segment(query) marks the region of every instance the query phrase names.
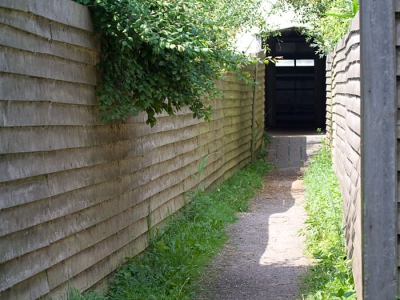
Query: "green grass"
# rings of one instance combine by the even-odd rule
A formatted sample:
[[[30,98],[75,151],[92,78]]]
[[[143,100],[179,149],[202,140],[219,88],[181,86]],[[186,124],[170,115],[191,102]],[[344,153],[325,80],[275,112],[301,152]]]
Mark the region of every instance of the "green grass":
[[[313,158],[309,167],[304,176],[304,182],[306,186],[306,209],[308,216],[306,223],[306,228],[302,232],[306,238],[306,253],[315,260],[315,264],[309,267],[307,274],[303,277],[303,299],[315,300],[326,299],[355,299],[354,284],[350,265],[345,247],[344,229],[342,223],[343,216],[342,211],[342,199],[338,181],[333,170],[330,151],[329,147],[324,144],[322,149]]]
[[[200,189],[187,195],[189,204],[180,212],[171,217],[166,226],[158,231],[155,238],[151,240],[149,248],[139,257],[128,259],[128,263],[115,272],[114,282],[109,288],[107,295],[102,297],[91,293],[87,298],[73,289],[69,290],[70,295],[69,300],[116,299],[124,300],[133,299],[155,299],[159,300],[166,299],[193,299],[196,288],[196,281],[202,273],[203,268],[220,249],[227,239],[225,227],[236,220],[236,212],[248,210],[248,200],[254,196],[256,189],[260,189],[263,184],[263,178],[270,168],[269,164],[262,160],[253,163],[235,173],[231,178],[209,192],[205,192]]]
[[[68,284],[68,289],[65,295],[61,297],[61,300],[102,300],[105,298],[100,295],[94,292],[89,292],[85,294],[86,295],[81,294],[79,290],[69,285]]]

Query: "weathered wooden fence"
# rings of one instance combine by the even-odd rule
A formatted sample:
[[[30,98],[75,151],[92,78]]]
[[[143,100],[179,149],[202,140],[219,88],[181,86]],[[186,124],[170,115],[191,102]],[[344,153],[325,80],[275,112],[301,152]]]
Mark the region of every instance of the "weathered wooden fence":
[[[385,1],[376,6],[373,0],[362,0],[359,12],[352,22],[350,30],[329,56],[327,62],[327,139],[332,148],[334,167],[340,182],[344,202],[343,206],[346,229],[346,241],[349,255],[352,260],[353,271],[358,299],[394,299],[399,291],[398,259],[399,255],[398,236],[398,214],[399,210],[398,201],[398,142],[397,138],[398,114],[400,96],[398,56],[400,19],[396,18],[400,9],[400,1]]]
[[[159,226],[168,216],[181,208],[185,202],[185,193],[197,185],[192,173],[196,173],[198,162],[211,153],[201,181],[209,186],[230,176],[234,171],[248,163],[261,142],[261,134],[254,139],[258,124],[262,127],[264,114],[264,93],[262,88],[257,91],[230,75],[218,84],[227,97],[211,101],[215,111],[211,122],[197,121],[187,109],[181,112],[175,117],[160,115],[157,125],[152,128],[145,124],[145,114],[130,118],[127,122],[115,125],[103,125],[99,121],[94,90],[96,82],[96,63],[99,57],[99,46],[92,34],[91,20],[87,9],[71,1],[42,0],[0,1],[0,253],[0,299],[31,299],[57,297],[64,292],[69,278],[72,285],[80,289],[105,285],[108,277],[127,257],[136,255],[146,247],[149,227]],[[249,68],[263,87],[263,66]]]
[[[361,128],[360,111],[361,107],[360,94],[360,42],[359,19],[358,15],[353,21],[349,33],[338,43],[333,52],[328,55],[326,68],[327,88],[327,139],[332,149],[332,157],[336,172],[341,185],[343,200],[343,208],[346,226],[346,239],[349,255],[353,259],[352,263],[357,290],[361,291],[362,281],[361,275],[362,263],[361,198],[361,156],[360,145]]]

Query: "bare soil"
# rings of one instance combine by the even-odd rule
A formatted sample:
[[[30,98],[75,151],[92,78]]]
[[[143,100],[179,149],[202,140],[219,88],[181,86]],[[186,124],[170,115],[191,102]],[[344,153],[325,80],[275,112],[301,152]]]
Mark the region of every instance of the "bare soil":
[[[248,212],[238,214],[239,220],[228,228],[229,239],[222,251],[213,260],[206,269],[206,273],[201,281],[202,290],[196,299],[203,299],[220,300],[224,299],[235,300],[258,300],[301,299],[299,288],[299,276],[305,272],[307,266],[310,262],[303,254],[303,238],[299,234],[299,230],[303,227],[306,216],[304,209],[304,187],[301,180],[302,170],[284,169],[277,169],[265,178],[265,187],[251,200]]]

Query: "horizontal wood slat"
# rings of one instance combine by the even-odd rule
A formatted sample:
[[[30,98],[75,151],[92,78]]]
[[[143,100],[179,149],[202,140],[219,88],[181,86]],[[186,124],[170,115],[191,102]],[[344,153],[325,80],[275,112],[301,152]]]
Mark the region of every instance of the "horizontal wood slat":
[[[361,183],[361,114],[360,47],[359,14],[353,20],[348,34],[344,36],[332,52],[328,55],[326,67],[327,73],[327,111],[326,115],[327,138],[332,150],[334,168],[338,177],[343,198],[343,209],[346,226],[346,241],[348,254],[352,259],[352,265],[356,288],[359,295],[362,289],[362,264],[361,245],[360,241],[362,236],[361,227],[361,203],[360,199]]]
[[[84,289],[106,283],[106,279],[127,257],[136,255],[145,249],[148,241],[148,224],[155,228],[164,224],[167,217],[185,205],[185,193],[201,184],[208,188],[226,179],[251,160],[251,142],[255,123],[264,124],[264,65],[259,65],[257,73],[257,91],[229,72],[217,85],[226,96],[210,101],[214,111],[211,122],[193,119],[191,110],[185,108],[172,117],[165,113],[159,115],[155,127],[149,127],[145,122],[147,117],[145,113],[130,117],[126,122],[102,124],[99,119],[95,87],[97,80],[96,64],[100,55],[99,41],[92,35],[88,9],[71,1],[41,0],[4,1],[0,2],[0,60],[5,63],[0,65],[0,205],[0,299],[48,299],[62,295],[70,282],[75,288]],[[199,162],[211,153],[199,183],[191,176],[197,172]],[[253,144],[260,148],[262,135],[258,135]],[[248,71],[254,72],[255,66],[249,66]]]

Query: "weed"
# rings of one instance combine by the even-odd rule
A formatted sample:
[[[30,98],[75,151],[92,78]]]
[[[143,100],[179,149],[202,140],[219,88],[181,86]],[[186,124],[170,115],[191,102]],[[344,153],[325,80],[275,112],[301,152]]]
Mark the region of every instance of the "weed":
[[[115,300],[124,299],[149,299],[165,300],[170,299],[192,299],[196,289],[196,280],[201,275],[202,269],[221,248],[227,238],[225,227],[236,220],[236,211],[246,211],[248,200],[254,196],[255,190],[261,188],[263,183],[263,177],[271,167],[267,162],[261,160],[238,171],[229,179],[209,192],[199,189],[188,195],[189,204],[184,207],[181,211],[170,218],[165,227],[157,230],[155,237],[150,240],[150,246],[140,257],[128,258],[127,264],[123,266],[115,273],[114,282],[109,288],[108,294],[102,298]],[[71,300],[87,300],[90,298],[71,298]],[[196,175],[201,176],[200,172]]]
[[[201,181],[201,177],[207,163],[207,161],[210,156],[211,155],[217,153],[215,152],[214,152],[207,155],[202,159],[204,160],[199,161],[197,169],[197,174],[194,174],[192,171],[191,174],[194,178],[196,182],[198,192],[199,191],[204,190],[204,184],[199,185],[200,181]]]
[[[272,140],[272,136],[268,134],[268,133],[264,131],[263,134],[263,139],[260,150],[259,151],[258,155],[258,159],[265,159],[268,153],[269,145],[271,144]]]
[[[315,264],[310,267],[303,279],[303,299],[313,300],[336,299],[355,299],[354,284],[350,264],[346,254],[344,231],[342,225],[342,199],[338,185],[338,181],[333,170],[329,146],[324,143],[322,149],[314,156],[308,169],[304,177],[304,182],[306,185],[306,208],[308,216],[306,223],[306,228],[302,232],[306,238],[306,253],[315,260]]]
[[[62,300],[103,300],[104,298],[98,294],[94,293],[95,292],[90,292],[83,294],[76,288],[71,286],[69,279],[68,282],[68,286],[65,295],[60,298]]]

